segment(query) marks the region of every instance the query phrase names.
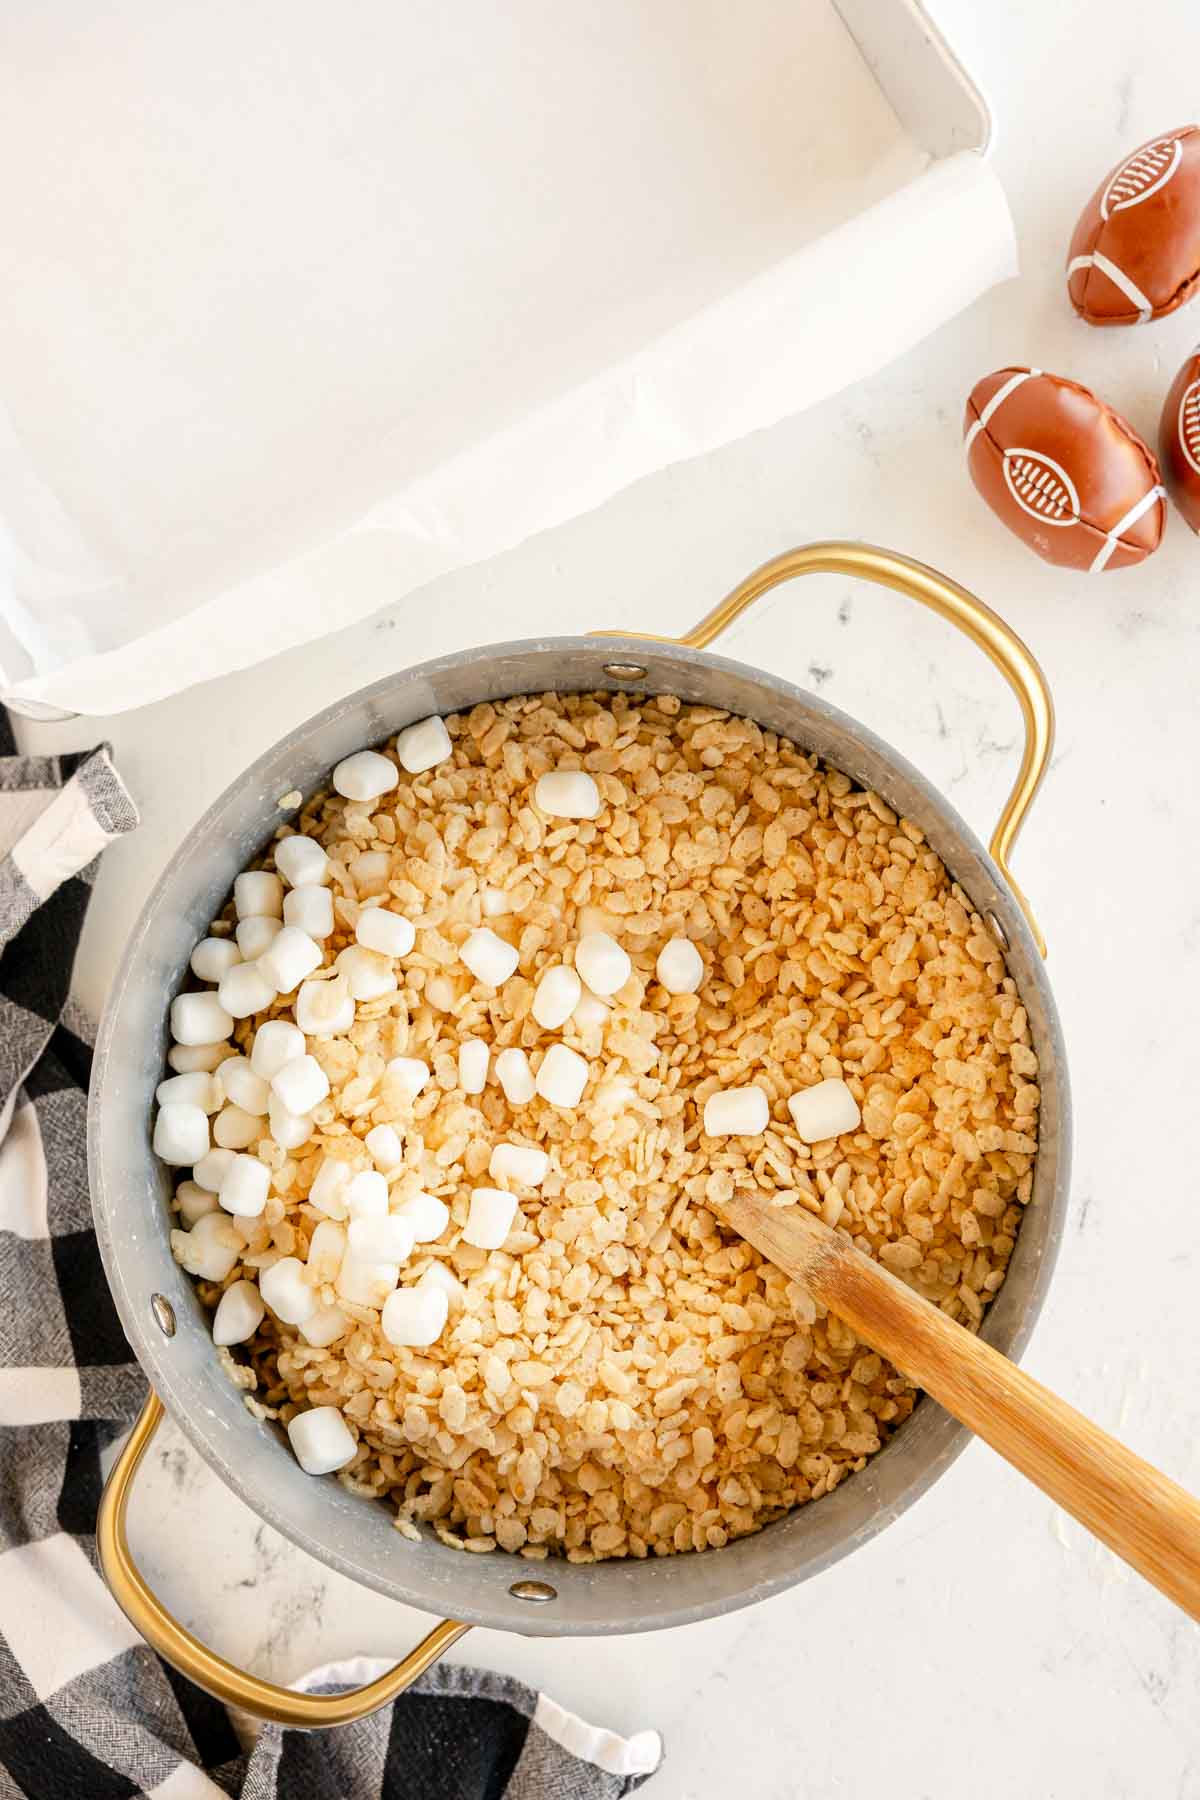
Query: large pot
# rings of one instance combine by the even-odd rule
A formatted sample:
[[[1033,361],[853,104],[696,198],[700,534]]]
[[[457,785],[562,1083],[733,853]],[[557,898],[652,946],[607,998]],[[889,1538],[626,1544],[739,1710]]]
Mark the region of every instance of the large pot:
[[[1006,855],[1048,761],[1054,718],[1043,675],[1022,642],[974,596],[922,565],[868,546],[824,543],[793,551],[758,569],[686,638],[552,637],[486,646],[392,676],[323,711],[260,758],[205,815],[170,862],[140,917],[112,991],[96,1051],[89,1138],[95,1217],[102,1254],[124,1328],[152,1387],[152,1396],[109,1483],[99,1526],[100,1551],[113,1592],[142,1634],[190,1677],[229,1702],[302,1726],[336,1723],[364,1714],[402,1689],[471,1623],[546,1637],[636,1632],[683,1624],[745,1606],[814,1575],[872,1537],[922,1495],[964,1447],[968,1433],[927,1399],[879,1454],[828,1497],[718,1551],[643,1561],[529,1564],[500,1552],[470,1557],[446,1548],[428,1531],[419,1545],[401,1538],[386,1509],[301,1472],[282,1437],[250,1416],[217,1362],[205,1313],[168,1247],[167,1174],[152,1154],[149,1129],[154,1090],[162,1072],[168,1003],[185,977],[191,948],[226,901],[234,876],[261,852],[281,820],[280,796],[314,790],[340,758],[422,717],[539,689],[648,689],[745,714],[823,757],[916,821],[1003,944],[1027,1010],[1042,1073],[1041,1133],[1034,1188],[1004,1286],[986,1316],[983,1337],[1014,1358],[1023,1349],[1042,1304],[1063,1227],[1069,1160],[1068,1091],[1061,1033],[1033,919],[1007,873]],[[237,1670],[198,1643],[160,1607],[129,1557],[123,1522],[130,1481],[162,1411],[156,1395],[202,1456],[254,1511],[313,1556],[381,1593],[445,1617],[420,1647],[380,1681],[341,1698],[298,1695]],[[784,579],[813,571],[866,577],[921,601],[965,631],[1003,671],[1021,704],[1027,735],[1021,769],[988,853],[938,790],[885,743],[825,702],[774,676],[702,650],[748,603]]]

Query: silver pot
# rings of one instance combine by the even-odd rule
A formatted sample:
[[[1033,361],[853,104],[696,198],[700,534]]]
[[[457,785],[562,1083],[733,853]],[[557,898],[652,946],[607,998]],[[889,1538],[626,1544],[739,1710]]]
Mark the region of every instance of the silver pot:
[[[103,1258],[125,1331],[152,1386],[152,1396],[109,1483],[99,1525],[100,1552],[114,1594],[143,1635],[190,1677],[230,1703],[301,1726],[343,1722],[391,1699],[471,1623],[546,1637],[633,1632],[680,1625],[745,1606],[814,1575],[871,1538],[923,1494],[962,1449],[969,1433],[927,1399],[878,1455],[828,1497],[718,1551],[643,1561],[531,1564],[502,1553],[463,1556],[427,1533],[420,1544],[399,1537],[387,1510],[302,1473],[281,1436],[252,1418],[217,1363],[204,1310],[168,1248],[167,1175],[151,1153],[149,1123],[164,1056],[167,1004],[185,978],[190,950],[226,900],[235,875],[260,853],[284,817],[280,796],[316,789],[337,760],[417,719],[540,689],[649,689],[746,715],[817,753],[916,821],[1000,940],[1025,1004],[1042,1072],[1041,1133],[1034,1188],[1004,1285],[986,1316],[982,1336],[1009,1356],[1019,1356],[1041,1308],[1062,1230],[1069,1162],[1069,1105],[1062,1037],[1034,922],[1007,872],[1006,855],[1048,761],[1054,718],[1043,675],[1022,642],[974,596],[920,564],[867,546],[824,543],[793,551],[758,569],[684,640],[596,635],[503,643],[449,656],[385,679],[320,713],[268,751],[209,810],[167,866],[138,922],[111,993],[96,1052],[89,1136],[95,1219]],[[133,1474],[164,1406],[216,1473],[258,1514],[313,1556],[380,1593],[445,1617],[422,1645],[379,1682],[342,1697],[299,1696],[235,1669],[196,1641],[164,1611],[131,1562],[123,1515]],[[1022,766],[988,853],[940,793],[891,748],[846,715],[779,678],[702,650],[750,602],[783,580],[812,571],[858,575],[904,592],[962,628],[1000,667],[1020,701],[1027,733]]]

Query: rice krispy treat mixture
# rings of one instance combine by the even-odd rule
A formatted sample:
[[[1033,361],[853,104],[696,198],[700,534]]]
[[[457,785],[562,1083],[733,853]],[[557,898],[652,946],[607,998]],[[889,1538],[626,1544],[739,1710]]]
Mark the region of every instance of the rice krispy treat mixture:
[[[745,719],[664,696],[544,694],[487,704],[445,721],[451,755],[413,775],[386,749],[397,784],[371,800],[325,792],[307,803],[295,826],[326,849],[333,919],[313,981],[332,976],[365,908],[385,905],[416,927],[413,949],[387,961],[396,987],[355,1005],[349,1027],[306,1042],[329,1087],[302,1142],[285,1149],[260,1114],[243,1149],[269,1171],[269,1193],[257,1217],[214,1215],[212,1233],[230,1232],[227,1272],[199,1284],[206,1303],[294,1258],[328,1321],[313,1343],[243,1286],[236,1298],[252,1332],[230,1367],[254,1410],[288,1424],[305,1408],[338,1408],[350,1431],[340,1480],[394,1505],[402,1533],[428,1522],[450,1546],[584,1561],[719,1547],[834,1489],[912,1412],[917,1390],[721,1223],[721,1203],[742,1185],[818,1214],[954,1318],[974,1329],[1003,1279],[1032,1180],[1040,1092],[1026,1015],[996,943],[914,825],[792,744]],[[402,1295],[439,1268],[449,1317],[434,1343],[397,1346],[383,1334],[380,1308],[340,1294],[330,1214],[307,1198],[322,1165],[375,1166],[363,1139],[379,1125],[394,1126],[400,1160],[385,1172],[391,1213],[422,1192],[449,1209],[442,1235],[417,1244],[398,1274]],[[601,929],[632,959],[620,991],[548,1030],[532,1016],[537,980]],[[586,1059],[587,1085],[577,1106],[510,1102],[495,1073],[499,1051],[523,1048],[535,1073],[556,1042]],[[787,1101],[828,1078],[847,1084],[858,1126],[810,1145],[795,1130]],[[707,1137],[704,1104],[716,1091],[754,1086],[767,1096],[769,1122],[754,1136]],[[549,816],[533,799],[541,775],[586,770],[601,801],[596,818]],[[517,1213],[500,1249],[463,1240],[473,1189],[512,1190]],[[459,952],[481,926],[517,951],[517,969],[496,988],[479,981]],[[698,991],[668,993],[654,971],[672,938],[690,939],[704,963]],[[488,1173],[496,1144],[540,1147],[549,1157],[540,1187]],[[241,1020],[208,1061],[250,1052],[265,1020],[296,1017],[294,993]],[[463,1092],[458,1052],[471,1039],[491,1050],[483,1091]],[[432,1075],[416,1096],[394,1058],[423,1059]],[[177,1232],[176,1255],[196,1273],[215,1267],[189,1251],[195,1233]],[[232,906],[213,936],[233,933]]]

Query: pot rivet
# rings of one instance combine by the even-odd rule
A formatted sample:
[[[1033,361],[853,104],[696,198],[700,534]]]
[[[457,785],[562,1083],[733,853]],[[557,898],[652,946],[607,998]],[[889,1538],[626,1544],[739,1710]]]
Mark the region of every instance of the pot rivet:
[[[176,1320],[174,1310],[169,1300],[160,1293],[154,1293],[151,1297],[150,1307],[156,1323],[165,1337],[174,1337],[176,1329]]]
[[[551,1584],[537,1580],[525,1579],[510,1585],[509,1592],[514,1598],[535,1604],[542,1604],[558,1599],[557,1591]]]
[[[1010,947],[1007,932],[998,917],[992,910],[985,912],[985,921],[1002,949],[1008,951]]]
[[[633,663],[624,663],[614,662],[603,665],[603,672],[612,678],[618,680],[640,680],[645,678],[648,672],[646,666]]]

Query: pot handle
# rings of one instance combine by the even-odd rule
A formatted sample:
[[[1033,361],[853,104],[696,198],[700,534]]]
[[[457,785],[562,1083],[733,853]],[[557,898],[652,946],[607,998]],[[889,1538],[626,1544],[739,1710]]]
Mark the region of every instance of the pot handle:
[[[1020,704],[1025,730],[1024,748],[1018,773],[990,841],[989,852],[1023,911],[1041,955],[1046,956],[1046,944],[1029,904],[1009,869],[1008,856],[1049,764],[1054,738],[1054,707],[1045,675],[1028,647],[1003,619],[972,593],[939,571],[906,556],[870,545],[846,541],[828,541],[797,547],[759,566],[693,627],[679,638],[665,638],[639,632],[601,633],[704,648],[722,633],[749,606],[773,588],[794,577],[817,573],[849,575],[889,587],[924,605],[953,624],[983,650],[1005,678]]]
[[[443,1620],[402,1660],[375,1681],[344,1693],[327,1695],[305,1693],[267,1681],[240,1669],[210,1650],[173,1618],[147,1584],[131,1556],[125,1530],[128,1501],[134,1477],[165,1411],[152,1390],[111,1472],[102,1495],[97,1522],[97,1549],[103,1574],[115,1600],[139,1634],[180,1673],[219,1700],[257,1718],[304,1730],[348,1724],[381,1708],[405,1690],[470,1628],[456,1620]]]

